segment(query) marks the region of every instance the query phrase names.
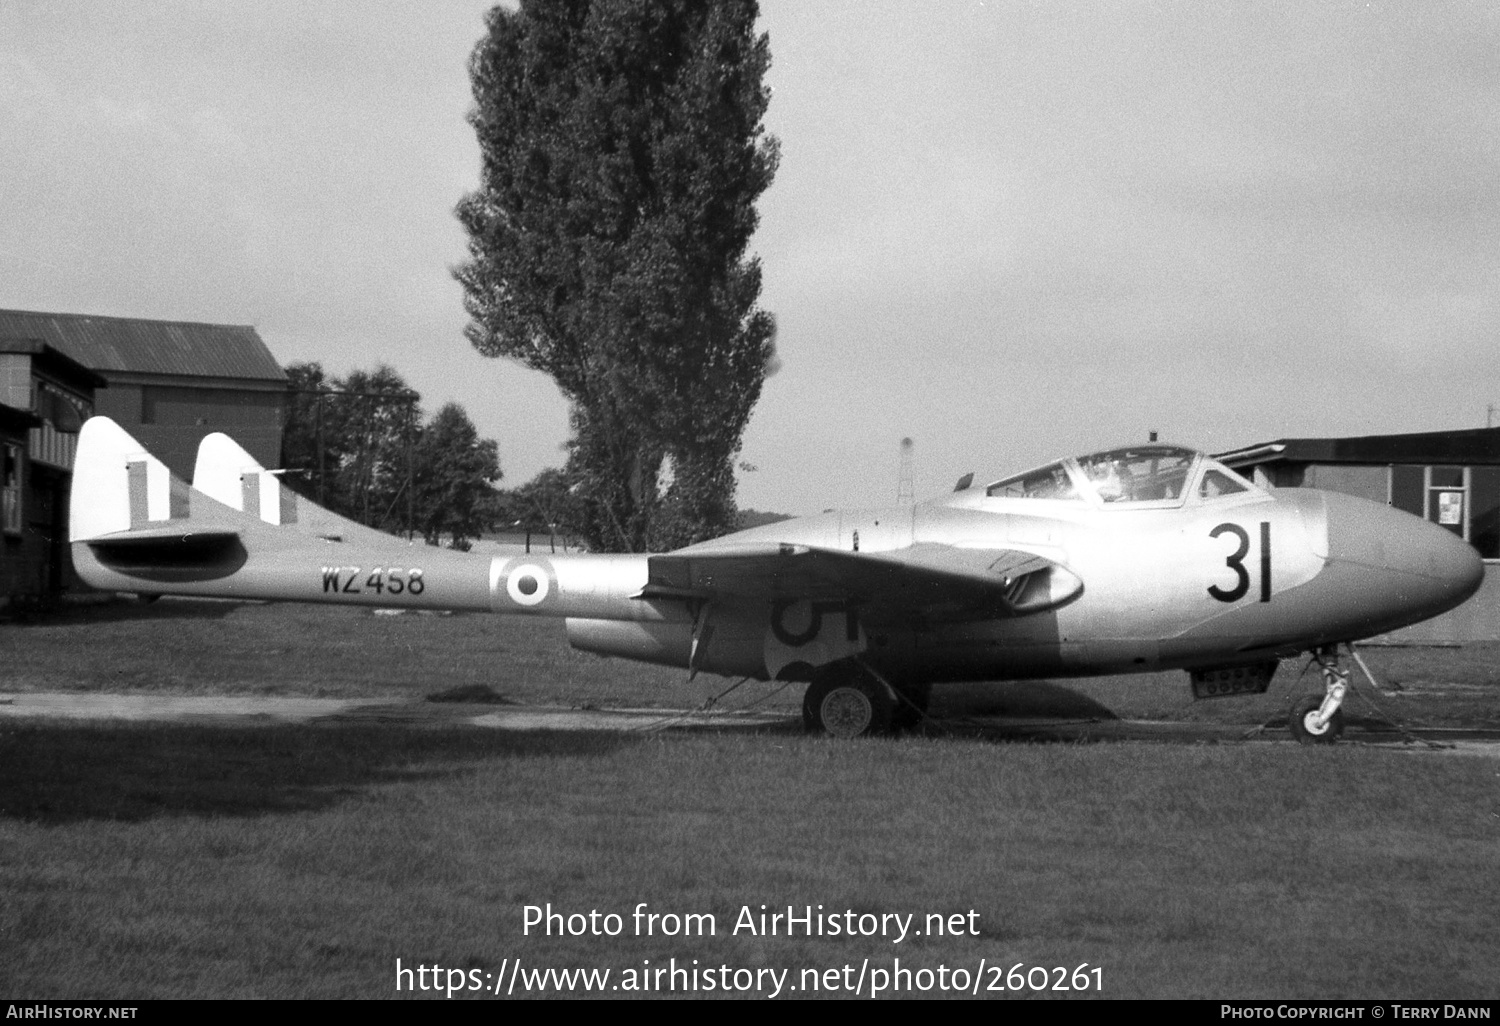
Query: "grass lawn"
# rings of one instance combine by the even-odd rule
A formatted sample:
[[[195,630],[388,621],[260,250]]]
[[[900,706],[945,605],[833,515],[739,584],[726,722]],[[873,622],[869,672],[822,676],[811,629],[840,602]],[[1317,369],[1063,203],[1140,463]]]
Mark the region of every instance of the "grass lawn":
[[[126,604],[73,607],[51,617],[23,624],[0,624],[0,643],[7,657],[0,679],[0,692],[81,691],[201,695],[224,694],[362,698],[424,695],[456,687],[485,684],[518,704],[570,706],[694,708],[729,684],[723,678],[703,677],[689,684],[683,671],[578,653],[569,648],[561,620],[476,615],[379,615],[357,608],[166,599],[145,607]],[[1194,702],[1181,671],[1071,680],[1054,684],[948,685],[935,689],[934,710],[947,714],[1070,715],[1256,724],[1285,714],[1301,664],[1287,660],[1268,694]],[[1374,694],[1375,710],[1359,693],[1347,703],[1350,715],[1386,714],[1402,724],[1500,727],[1500,643],[1454,648],[1369,648],[1361,651],[1386,692]],[[800,685],[765,701],[765,708],[799,709]],[[731,708],[766,695],[772,688],[754,683],[725,702]],[[1304,677],[1304,688],[1318,690],[1315,670]]]
[[[230,728],[172,725],[30,725],[4,729],[0,810],[0,994],[30,997],[267,996],[393,997],[396,962],[495,973],[517,957],[529,968],[638,969],[669,962],[800,971],[872,964],[878,968],[1013,966],[1100,966],[1106,997],[1495,997],[1500,950],[1500,780],[1494,760],[1357,749],[1308,750],[1293,745],[1005,744],[918,738],[843,744],[792,735],[631,737],[358,726]],[[741,908],[765,905],[871,913],[977,913],[978,936],[856,938],[734,934]],[[524,935],[524,907],[550,905],[560,913],[617,912],[626,926],[620,937]],[[629,915],[640,901],[659,913],[714,915],[714,936],[634,936]]]
[[[720,679],[686,686],[685,672],[593,656],[569,649],[561,620],[457,614],[378,615],[366,609],[289,604],[238,603],[166,598],[150,605],[79,606],[26,624],[0,625],[10,663],[0,678],[0,691],[89,691],[200,695],[229,694],[351,698],[413,696],[481,683],[520,703],[550,705],[676,705],[700,702]]]

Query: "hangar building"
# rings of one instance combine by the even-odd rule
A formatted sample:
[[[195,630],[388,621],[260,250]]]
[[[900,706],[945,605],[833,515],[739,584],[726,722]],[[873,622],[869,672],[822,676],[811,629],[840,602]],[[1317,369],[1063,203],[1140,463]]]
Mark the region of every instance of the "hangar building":
[[[1486,565],[1486,576],[1479,592],[1461,607],[1435,619],[1393,633],[1386,640],[1416,644],[1500,640],[1500,498],[1500,427],[1427,433],[1339,438],[1286,438],[1219,454],[1215,457],[1260,484],[1276,487],[1311,487],[1350,494],[1394,506],[1444,527],[1475,546]]]
[[[38,339],[103,376],[109,386],[98,395],[97,413],[113,418],[180,476],[190,480],[199,440],[213,431],[227,432],[266,466],[279,466],[281,433],[287,397],[287,378],[253,327],[0,310],[0,338]]]
[[[76,436],[83,420],[95,413],[110,416],[165,462],[176,475],[191,480],[199,440],[213,431],[227,432],[265,466],[279,466],[282,429],[288,394],[286,377],[253,327],[7,310],[0,310],[0,437],[4,458],[0,488],[0,608],[14,598],[42,598],[70,586],[65,517]]]

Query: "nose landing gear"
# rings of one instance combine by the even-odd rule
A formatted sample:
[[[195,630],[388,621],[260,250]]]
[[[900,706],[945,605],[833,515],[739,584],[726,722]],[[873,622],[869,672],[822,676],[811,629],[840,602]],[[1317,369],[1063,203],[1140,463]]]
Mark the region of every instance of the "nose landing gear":
[[[1349,687],[1349,672],[1339,666],[1337,646],[1328,646],[1314,653],[1314,659],[1320,667],[1325,687],[1324,696],[1308,695],[1296,701],[1289,712],[1288,723],[1293,736],[1302,744],[1331,744],[1343,733],[1344,718],[1340,707]]]

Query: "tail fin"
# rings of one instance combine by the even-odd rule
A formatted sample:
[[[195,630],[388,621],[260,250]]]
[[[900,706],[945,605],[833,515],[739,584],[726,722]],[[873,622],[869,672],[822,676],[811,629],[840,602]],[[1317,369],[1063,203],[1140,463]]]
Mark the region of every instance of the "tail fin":
[[[298,519],[297,495],[282,486],[277,476],[279,472],[268,471],[234,440],[222,433],[214,433],[203,438],[199,445],[192,487],[231,508],[246,512],[271,525],[295,524]]]
[[[269,471],[234,440],[222,433],[214,433],[203,438],[199,445],[192,488],[231,508],[244,512],[270,525],[291,527],[328,541],[389,542],[393,536],[338,515],[300,496],[280,482],[281,471]]]
[[[70,503],[70,540],[89,541],[109,535],[169,526],[173,520],[186,520],[190,515],[189,488],[185,483],[173,477],[167,467],[147,451],[144,446],[107,417],[94,417],[85,423],[79,437]]]

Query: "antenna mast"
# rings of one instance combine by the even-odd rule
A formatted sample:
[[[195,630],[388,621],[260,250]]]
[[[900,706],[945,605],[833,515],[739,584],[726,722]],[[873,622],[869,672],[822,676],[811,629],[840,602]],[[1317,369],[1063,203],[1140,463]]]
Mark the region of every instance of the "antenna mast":
[[[914,444],[911,437],[903,437],[900,444],[900,454],[897,505],[906,505],[914,503],[913,467],[913,454]]]

